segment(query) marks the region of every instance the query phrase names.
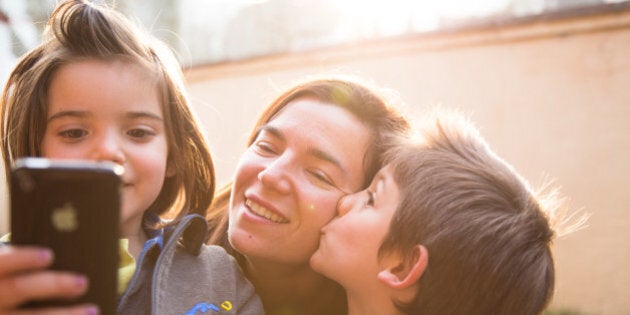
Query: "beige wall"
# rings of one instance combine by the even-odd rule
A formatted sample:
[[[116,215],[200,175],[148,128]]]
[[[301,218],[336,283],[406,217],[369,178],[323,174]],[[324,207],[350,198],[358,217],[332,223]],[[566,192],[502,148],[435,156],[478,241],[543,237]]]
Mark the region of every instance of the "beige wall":
[[[630,167],[630,14],[615,15],[550,23],[539,23],[505,29],[425,36],[331,49],[312,53],[264,58],[254,61],[211,66],[191,70],[188,74],[189,84],[199,115],[203,118],[217,163],[219,181],[224,182],[230,177],[257,114],[278,89],[307,75],[326,73],[348,73],[358,75],[399,91],[402,98],[412,106],[420,107],[437,103],[462,109],[471,114],[494,149],[535,185],[542,183],[546,177],[555,178],[572,208],[581,208],[592,214],[588,228],[556,241],[558,281],[554,307],[579,310],[587,314],[630,314],[630,247],[627,243],[630,238],[630,196],[628,192]]]
[[[347,73],[357,75],[398,91],[408,105],[420,107],[437,103],[462,109],[470,113],[493,148],[534,184],[540,184],[547,176],[557,179],[572,208],[581,208],[592,214],[587,228],[556,242],[558,281],[554,307],[579,310],[587,314],[630,315],[630,247],[627,243],[630,238],[630,196],[628,192],[630,167],[630,13],[548,23],[538,22],[523,26],[472,32],[431,35],[350,46],[303,54],[263,58],[253,61],[196,68],[188,72],[189,87],[198,114],[205,126],[213,151],[220,183],[228,180],[244,147],[247,134],[262,106],[274,96],[276,90],[307,75],[326,73]],[[5,232],[7,219],[0,221],[0,232]]]

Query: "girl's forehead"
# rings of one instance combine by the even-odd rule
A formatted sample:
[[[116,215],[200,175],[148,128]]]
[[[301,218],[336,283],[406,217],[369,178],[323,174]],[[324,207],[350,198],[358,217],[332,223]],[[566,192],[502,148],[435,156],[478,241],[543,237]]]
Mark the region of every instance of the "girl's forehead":
[[[48,116],[53,115],[55,111],[62,111],[88,109],[98,112],[119,110],[124,111],[134,111],[153,112],[161,114],[162,110],[161,106],[159,89],[153,82],[146,79],[146,75],[139,68],[130,66],[126,63],[105,61],[94,59],[88,59],[67,64],[61,67],[53,77],[48,92]]]

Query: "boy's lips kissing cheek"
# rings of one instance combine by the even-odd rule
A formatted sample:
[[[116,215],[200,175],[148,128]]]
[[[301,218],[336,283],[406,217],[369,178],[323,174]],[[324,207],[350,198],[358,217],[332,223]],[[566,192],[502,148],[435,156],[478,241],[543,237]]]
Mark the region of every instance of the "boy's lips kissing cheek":
[[[282,224],[290,222],[289,220],[280,214],[277,213],[254,201],[252,199],[246,198],[245,200],[245,204],[250,213],[258,217],[260,217],[270,221],[274,223],[278,223]]]

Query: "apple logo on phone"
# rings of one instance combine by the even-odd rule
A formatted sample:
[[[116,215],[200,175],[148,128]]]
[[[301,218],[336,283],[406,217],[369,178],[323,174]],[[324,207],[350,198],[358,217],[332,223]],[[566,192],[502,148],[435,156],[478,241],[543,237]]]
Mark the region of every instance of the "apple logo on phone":
[[[77,211],[72,204],[68,202],[61,207],[54,209],[51,216],[51,220],[54,228],[61,232],[70,232],[74,231],[78,228]]]

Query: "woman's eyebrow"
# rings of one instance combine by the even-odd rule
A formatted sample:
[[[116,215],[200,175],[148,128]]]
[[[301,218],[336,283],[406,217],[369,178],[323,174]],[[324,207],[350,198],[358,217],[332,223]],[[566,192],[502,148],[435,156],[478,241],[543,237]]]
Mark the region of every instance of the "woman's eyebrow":
[[[307,150],[308,154],[320,160],[330,163],[334,165],[339,169],[346,175],[348,174],[347,170],[343,166],[340,161],[331,154],[321,149],[313,147],[309,147]],[[281,130],[273,126],[269,125],[265,125],[259,128],[258,134],[264,131],[268,133],[282,141],[286,141],[286,137]]]
[[[270,125],[265,125],[260,127],[257,133],[258,136],[261,132],[266,132],[277,138],[282,141],[285,141],[286,139],[284,135],[280,129]]]
[[[337,159],[332,155],[320,149],[312,147],[309,147],[307,150],[308,154],[320,160],[330,163],[334,165],[339,169],[346,175],[348,173],[339,160]]]

